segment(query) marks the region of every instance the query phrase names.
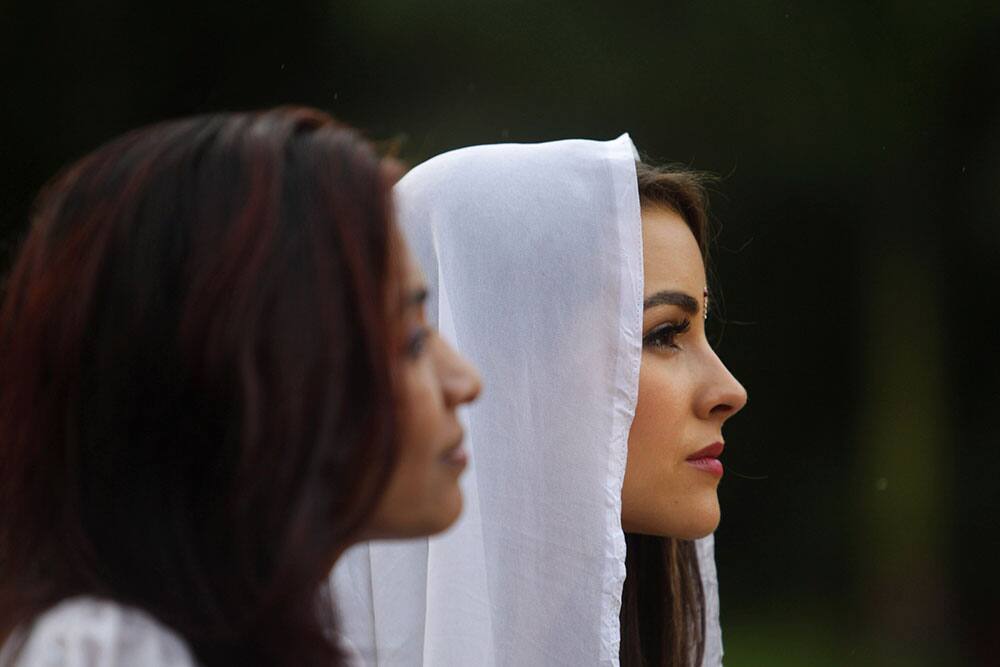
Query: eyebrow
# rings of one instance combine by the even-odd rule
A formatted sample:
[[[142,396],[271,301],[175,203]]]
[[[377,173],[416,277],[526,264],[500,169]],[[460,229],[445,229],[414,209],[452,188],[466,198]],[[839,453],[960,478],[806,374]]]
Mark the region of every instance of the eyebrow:
[[[697,314],[699,310],[699,305],[698,301],[686,293],[673,291],[661,291],[651,295],[644,300],[644,310],[659,306],[668,305],[678,306],[691,315]]]

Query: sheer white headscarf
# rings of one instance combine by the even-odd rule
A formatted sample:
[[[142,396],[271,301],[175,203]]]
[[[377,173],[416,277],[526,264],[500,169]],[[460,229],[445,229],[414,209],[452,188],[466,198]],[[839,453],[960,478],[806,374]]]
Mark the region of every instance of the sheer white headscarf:
[[[426,311],[442,335],[481,370],[485,394],[463,414],[471,463],[463,477],[464,511],[456,525],[442,536],[406,542],[376,542],[355,547],[342,558],[333,577],[343,631],[367,664],[449,666],[619,665],[619,607],[625,573],[625,545],[621,524],[621,493],[628,437],[636,402],[641,352],[643,277],[640,209],[633,143],[626,134],[611,142],[572,140],[547,143],[476,146],[443,154],[413,169],[396,185],[397,209],[402,229],[425,273],[431,297]],[[706,599],[706,666],[722,662],[713,545],[710,537],[698,545]]]

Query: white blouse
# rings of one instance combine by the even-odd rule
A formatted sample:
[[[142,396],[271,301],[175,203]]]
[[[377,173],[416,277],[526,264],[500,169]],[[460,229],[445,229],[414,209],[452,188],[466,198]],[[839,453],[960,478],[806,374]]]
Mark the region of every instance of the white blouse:
[[[86,597],[78,597],[64,601],[43,614],[24,632],[16,633],[0,650],[0,667],[194,667],[198,665],[186,643],[176,634],[144,611],[105,600]],[[356,648],[342,636],[334,635],[349,667],[363,664]]]
[[[62,602],[40,616],[25,632],[18,633],[0,649],[0,665],[19,667],[123,667],[137,665],[152,667],[194,667],[197,663],[183,640],[147,613],[109,601],[85,597],[77,597]]]

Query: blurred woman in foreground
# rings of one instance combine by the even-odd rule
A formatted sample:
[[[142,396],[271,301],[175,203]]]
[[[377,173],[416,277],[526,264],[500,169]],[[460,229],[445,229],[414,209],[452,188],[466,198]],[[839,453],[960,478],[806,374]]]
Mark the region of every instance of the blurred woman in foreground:
[[[130,664],[155,665],[336,665],[348,660],[320,585],[345,547],[368,538],[422,535],[443,530],[462,508],[458,480],[465,463],[455,409],[478,393],[477,374],[428,329],[423,319],[424,281],[397,233],[389,195],[399,169],[377,157],[360,135],[312,109],[280,109],[261,113],[208,115],[144,128],[111,142],[65,171],[41,194],[28,236],[9,276],[0,313],[0,616],[1,664]]]

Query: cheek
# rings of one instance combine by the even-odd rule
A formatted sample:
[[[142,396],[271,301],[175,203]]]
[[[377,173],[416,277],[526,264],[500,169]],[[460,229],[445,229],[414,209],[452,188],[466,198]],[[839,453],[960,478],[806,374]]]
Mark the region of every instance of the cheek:
[[[622,524],[625,531],[687,539],[701,537],[711,532],[718,523],[719,513],[715,482],[692,468],[684,461],[690,446],[690,430],[697,419],[693,407],[692,376],[682,364],[656,359],[647,364],[645,358],[641,369],[636,413],[629,435],[625,481],[622,494]]]
[[[404,400],[399,413],[399,433],[396,465],[382,499],[378,523],[387,533],[379,536],[398,537],[427,501],[428,491],[434,484],[434,442],[433,395],[419,378],[408,372],[403,379],[403,394]]]
[[[662,456],[671,449],[671,444],[676,442],[682,434],[683,420],[685,414],[682,384],[678,377],[662,364],[651,362],[643,364],[641,368],[635,417],[629,437],[629,456],[631,460],[633,445],[640,455],[657,452]]]
[[[401,406],[400,417],[401,464],[405,458],[413,463],[427,457],[434,448],[442,419],[443,407],[432,370],[427,363],[421,363],[415,367],[408,369],[403,378],[404,397]]]
[[[446,445],[452,432],[447,412],[431,364],[416,364],[406,370],[402,378],[402,396],[399,419],[399,446],[397,464],[376,515],[373,534],[377,537],[412,537],[440,532],[453,522],[461,508],[461,497],[456,477],[440,460],[442,446]]]
[[[425,358],[408,369],[402,380],[405,396],[400,415],[400,440],[398,474],[400,486],[406,488],[412,496],[414,503],[435,495],[448,480],[448,471],[442,465],[443,448],[455,437],[456,427],[454,416],[447,406],[434,365],[430,359]]]

